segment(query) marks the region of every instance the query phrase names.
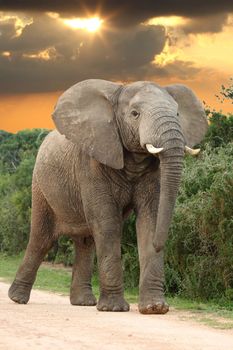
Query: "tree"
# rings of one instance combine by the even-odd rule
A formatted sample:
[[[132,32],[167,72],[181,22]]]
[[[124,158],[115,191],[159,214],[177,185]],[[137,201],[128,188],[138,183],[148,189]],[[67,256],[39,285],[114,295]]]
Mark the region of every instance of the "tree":
[[[233,105],[233,78],[230,78],[230,82],[228,86],[226,87],[223,85],[221,85],[221,89],[219,95],[215,95],[222,104],[225,100],[230,100]]]

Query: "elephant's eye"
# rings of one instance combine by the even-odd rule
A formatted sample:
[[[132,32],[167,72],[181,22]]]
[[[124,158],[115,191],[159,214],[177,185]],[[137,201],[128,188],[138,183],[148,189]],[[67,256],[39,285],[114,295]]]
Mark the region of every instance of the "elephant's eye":
[[[135,117],[133,118],[138,118],[140,114],[140,113],[135,110],[132,110],[131,112],[131,116]]]

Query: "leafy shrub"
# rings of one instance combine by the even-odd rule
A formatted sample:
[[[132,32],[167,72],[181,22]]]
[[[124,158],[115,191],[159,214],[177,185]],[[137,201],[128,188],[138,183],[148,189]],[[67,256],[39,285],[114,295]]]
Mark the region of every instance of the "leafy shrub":
[[[170,229],[170,238],[167,245],[166,263],[170,269],[175,270],[179,275],[179,288],[178,292],[189,297],[197,297],[209,299],[222,296],[226,290],[233,287],[233,219],[232,215],[233,211],[233,143],[229,143],[226,148],[219,148],[217,153],[213,152],[209,149],[204,151],[200,159],[185,162],[185,166],[183,180],[174,215],[173,222]],[[177,286],[177,277],[175,275],[173,285]],[[171,288],[167,288],[171,294],[176,291]]]
[[[56,247],[55,253],[53,258],[49,260],[55,261],[53,262],[57,263],[62,263],[66,266],[72,266],[74,259],[74,249],[72,240],[69,237],[65,236],[61,236],[58,241]]]
[[[38,148],[43,139],[49,132],[45,130],[35,129],[22,131],[16,134],[0,131],[0,213],[0,220],[1,224],[0,231],[0,250],[10,254],[15,254],[25,249],[28,239],[30,227],[31,203],[31,185],[32,173]]]
[[[233,136],[233,115],[226,116],[218,112],[211,112],[213,113],[208,112],[210,124],[205,138],[203,144],[206,145],[206,144],[212,148],[221,147],[221,146],[225,146],[230,142],[232,141]]]

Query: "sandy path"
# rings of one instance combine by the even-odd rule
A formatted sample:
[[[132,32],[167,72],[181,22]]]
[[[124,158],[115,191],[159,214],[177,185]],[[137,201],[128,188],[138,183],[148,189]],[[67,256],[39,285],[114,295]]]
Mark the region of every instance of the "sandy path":
[[[58,350],[62,349],[77,350],[87,349],[96,350],[119,349],[140,350],[147,349],[170,350],[217,350],[221,349],[228,350],[233,350],[233,330],[215,330],[192,321],[182,320],[185,313],[173,310],[166,315],[151,315],[145,316],[138,313],[136,306],[132,305],[129,313],[115,313],[97,312],[96,307],[80,307],[70,306],[68,298],[51,293],[33,290],[29,305],[19,305],[10,301],[7,296],[8,285],[0,282],[0,350],[35,350],[40,349],[47,350],[54,349]]]

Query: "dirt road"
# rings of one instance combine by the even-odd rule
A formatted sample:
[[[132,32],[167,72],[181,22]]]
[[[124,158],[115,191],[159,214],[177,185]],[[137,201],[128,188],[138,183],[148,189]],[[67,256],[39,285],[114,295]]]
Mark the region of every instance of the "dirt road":
[[[0,350],[34,350],[41,349],[45,350],[56,349],[83,350],[81,349],[102,350],[124,349],[135,350],[151,349],[166,350],[217,350],[221,349],[228,350],[233,350],[233,330],[216,330],[187,319],[187,313],[173,310],[166,315],[143,315],[139,314],[135,305],[131,305],[131,311],[127,313],[116,313],[98,312],[95,307],[86,307],[70,306],[68,297],[61,296],[51,293],[33,290],[29,305],[19,305],[10,301],[7,296],[8,285],[0,282]]]

